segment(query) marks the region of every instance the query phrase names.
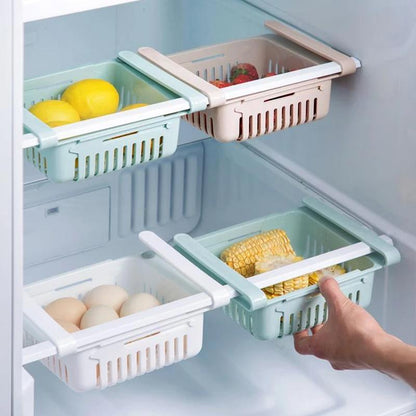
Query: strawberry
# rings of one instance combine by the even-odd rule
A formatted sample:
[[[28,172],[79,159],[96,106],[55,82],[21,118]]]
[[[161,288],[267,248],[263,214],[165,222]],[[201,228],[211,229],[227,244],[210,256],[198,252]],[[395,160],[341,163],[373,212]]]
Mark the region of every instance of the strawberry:
[[[222,88],[227,87],[232,85],[232,84],[226,81],[222,81],[218,79],[217,79],[213,81],[209,81],[210,83],[218,88]]]
[[[251,64],[247,63],[241,63],[236,65],[231,68],[230,79],[232,83],[237,76],[241,75],[245,75],[249,76],[251,80],[254,80],[259,78],[256,68]]]
[[[249,75],[245,74],[241,74],[237,76],[236,76],[232,82],[232,85],[240,84],[243,83],[248,82],[253,80]]]
[[[263,78],[269,77],[277,75],[275,72],[269,72],[264,75],[263,74]]]

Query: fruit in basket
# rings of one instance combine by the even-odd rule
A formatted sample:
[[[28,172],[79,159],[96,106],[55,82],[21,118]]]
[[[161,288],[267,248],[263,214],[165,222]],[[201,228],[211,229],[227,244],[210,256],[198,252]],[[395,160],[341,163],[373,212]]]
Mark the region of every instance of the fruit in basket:
[[[137,108],[140,108],[148,105],[149,104],[141,103],[138,103],[134,104],[128,105],[122,108],[121,111],[126,111]]]
[[[82,120],[93,118],[113,113],[117,111],[119,103],[119,95],[115,87],[110,83],[101,79],[85,79],[74,83],[65,90],[62,96],[62,100],[72,105],[78,112]]]
[[[278,229],[273,229],[247,238],[235,243],[223,250],[220,256],[221,260],[236,271],[245,277],[250,277],[254,275],[255,271],[255,263],[261,260],[268,255],[281,256],[287,256],[291,255],[295,256],[295,252],[291,246],[290,241],[284,230]]]
[[[122,304],[126,301],[128,297],[128,293],[124,289],[119,286],[115,285],[100,285],[91,290],[84,296],[83,300],[85,304],[88,309],[94,306],[99,305],[105,305],[111,307],[118,313]]]
[[[79,326],[82,315],[86,312],[87,308],[83,302],[76,298],[72,297],[64,297],[53,301],[47,305],[44,309],[54,320],[58,321],[62,321],[69,322],[77,326]]]
[[[252,81],[252,79],[247,75],[241,74],[234,78],[233,82],[232,80],[232,85],[235,85],[243,83]]]
[[[267,72],[266,74],[261,77],[264,78],[265,78],[277,75],[277,73],[273,72]]]
[[[29,111],[33,114],[39,119],[51,127],[56,127],[80,121],[80,116],[73,106],[66,102],[58,100],[48,100],[39,102],[31,107]]]
[[[111,306],[103,305],[94,305],[88,309],[82,317],[80,324],[80,329],[84,329],[117,319],[119,318],[118,314],[115,311]]]
[[[210,83],[218,88],[224,88],[232,85],[232,84],[226,81],[221,81],[223,80],[215,79],[217,80],[209,81]]]
[[[247,75],[250,79],[251,80],[255,80],[259,78],[257,71],[254,65],[253,65],[249,63],[241,63],[232,67],[230,73],[230,78],[231,82],[233,82],[235,78],[241,75]]]
[[[132,295],[125,301],[121,307],[120,312],[120,317],[126,316],[144,310],[160,305],[159,300],[152,295],[148,293],[137,293]]]

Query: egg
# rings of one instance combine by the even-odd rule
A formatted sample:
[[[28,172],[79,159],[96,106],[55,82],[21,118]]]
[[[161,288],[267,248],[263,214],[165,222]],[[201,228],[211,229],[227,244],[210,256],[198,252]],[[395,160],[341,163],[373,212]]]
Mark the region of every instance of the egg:
[[[132,295],[125,301],[121,307],[120,312],[120,317],[126,316],[141,311],[160,305],[159,300],[150,294],[146,293],[137,293]]]
[[[84,303],[80,300],[76,298],[70,297],[64,297],[54,301],[50,303],[45,307],[45,311],[56,321],[60,320],[61,321],[69,322],[77,326],[79,326],[81,318],[87,309]]]
[[[80,330],[80,328],[74,324],[70,322],[59,320],[55,321],[62,326],[67,332],[71,333],[76,332]]]
[[[118,313],[122,304],[126,301],[128,297],[128,293],[124,289],[119,286],[113,285],[101,285],[96,287],[90,291],[84,296],[83,300],[88,309],[96,305],[106,305],[111,307]]]
[[[81,320],[80,329],[84,329],[87,328],[117,319],[119,318],[118,314],[115,311],[111,306],[105,305],[93,305],[86,311]]]

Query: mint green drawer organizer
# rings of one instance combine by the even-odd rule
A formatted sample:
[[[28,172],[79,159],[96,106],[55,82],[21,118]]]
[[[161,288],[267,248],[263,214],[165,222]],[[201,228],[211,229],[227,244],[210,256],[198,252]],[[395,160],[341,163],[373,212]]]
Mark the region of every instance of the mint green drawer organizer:
[[[356,303],[364,307],[368,306],[370,302],[375,271],[383,267],[400,261],[400,254],[394,246],[371,230],[345,215],[335,208],[314,198],[304,198],[304,206],[290,212],[275,214],[243,223],[220,230],[195,239],[186,234],[179,234],[174,237],[174,247],[218,281],[234,288],[238,295],[224,308],[226,314],[255,337],[264,340],[272,340],[325,322],[328,314],[326,302],[315,285],[268,300],[263,291],[249,280],[244,278],[220,260],[219,256],[223,249],[236,242],[253,235],[275,228],[280,228],[285,230],[296,253],[305,259],[362,242],[366,244],[370,254],[341,263],[348,272],[337,279],[344,294]]]
[[[177,147],[180,119],[181,115],[207,108],[207,100],[203,95],[165,72],[133,52],[125,51],[119,53],[118,58],[107,62],[86,66],[25,81],[24,86],[24,121],[25,133],[32,133],[38,138],[40,145],[25,149],[25,156],[37,168],[54,182],[77,181],[169,156],[174,153]],[[119,92],[120,98],[119,110],[127,105],[143,102],[156,106],[181,97],[190,103],[187,110],[171,112],[168,106],[162,115],[110,128],[100,129],[99,127],[93,131],[58,141],[56,131],[32,115],[27,109],[37,102],[52,99],[59,99],[66,88],[72,83],[87,78],[99,78],[111,82]],[[86,123],[82,121],[68,126]],[[117,113],[110,115],[117,118]]]

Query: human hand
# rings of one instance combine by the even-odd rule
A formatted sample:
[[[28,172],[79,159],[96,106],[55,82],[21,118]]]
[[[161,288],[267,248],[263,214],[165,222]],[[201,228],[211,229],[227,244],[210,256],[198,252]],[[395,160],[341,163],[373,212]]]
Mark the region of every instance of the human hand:
[[[347,369],[353,369],[374,368],[379,354],[378,349],[385,343],[389,336],[371,315],[362,308],[351,301],[342,293],[336,280],[332,278],[322,277],[319,283],[320,290],[327,302],[329,314],[327,322],[311,329],[312,335],[306,330],[294,334],[294,342],[296,351],[301,354],[310,354],[322,359],[328,360],[334,369],[340,370]]]
[[[352,369],[375,369],[394,378],[399,378],[406,382],[416,390],[416,347],[406,344],[399,339],[385,332],[373,317],[361,307],[349,300],[341,291],[335,279],[327,277],[322,277],[319,283],[320,291],[327,301],[329,313],[328,321],[311,329],[312,335],[306,330],[294,334],[294,342],[296,351],[301,354],[309,354],[329,361],[333,368],[337,370]]]

